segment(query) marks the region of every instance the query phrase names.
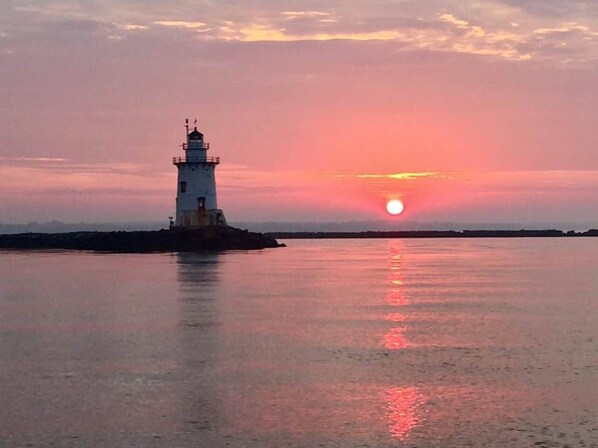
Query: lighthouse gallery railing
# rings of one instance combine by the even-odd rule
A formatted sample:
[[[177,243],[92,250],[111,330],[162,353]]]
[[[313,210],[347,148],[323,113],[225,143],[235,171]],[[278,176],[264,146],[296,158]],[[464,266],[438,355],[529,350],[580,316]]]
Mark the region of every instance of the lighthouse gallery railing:
[[[220,157],[173,157],[173,164],[192,163],[199,163],[220,164]]]

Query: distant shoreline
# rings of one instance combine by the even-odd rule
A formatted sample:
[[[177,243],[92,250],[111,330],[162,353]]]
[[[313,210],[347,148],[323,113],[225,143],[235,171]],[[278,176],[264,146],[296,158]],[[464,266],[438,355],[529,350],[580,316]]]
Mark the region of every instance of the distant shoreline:
[[[552,230],[478,230],[450,231],[375,231],[353,232],[268,232],[264,235],[277,239],[371,239],[394,238],[469,238],[553,238],[598,237],[598,229],[591,229],[585,232],[565,231],[550,229]]]
[[[257,233],[230,227],[207,227],[202,229],[119,232],[88,232],[0,234],[0,249],[25,250],[54,249],[81,250],[123,253],[220,251],[227,250],[248,250],[285,247],[276,240],[309,239],[432,239],[481,238],[573,238],[598,237],[598,228],[582,232],[554,230],[489,230],[439,231],[374,231],[352,232],[281,232]]]

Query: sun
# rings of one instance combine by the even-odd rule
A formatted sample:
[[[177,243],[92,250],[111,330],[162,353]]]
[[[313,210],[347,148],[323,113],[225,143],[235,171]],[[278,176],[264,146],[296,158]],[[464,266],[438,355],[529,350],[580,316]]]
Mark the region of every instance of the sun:
[[[386,209],[389,214],[396,216],[401,214],[404,210],[404,206],[403,202],[397,199],[389,200],[386,206]]]

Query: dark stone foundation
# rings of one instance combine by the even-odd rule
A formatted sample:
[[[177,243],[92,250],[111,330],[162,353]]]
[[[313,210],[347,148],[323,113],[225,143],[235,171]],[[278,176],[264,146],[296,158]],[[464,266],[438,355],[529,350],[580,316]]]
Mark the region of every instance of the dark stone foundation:
[[[257,233],[226,226],[214,226],[197,229],[178,229],[154,231],[112,232],[78,232],[47,234],[41,233],[29,233],[9,235],[0,235],[0,249],[22,249],[26,250],[45,249],[55,249],[86,250],[108,252],[138,253],[155,252],[185,252],[264,249],[285,246],[280,244],[272,237]]]

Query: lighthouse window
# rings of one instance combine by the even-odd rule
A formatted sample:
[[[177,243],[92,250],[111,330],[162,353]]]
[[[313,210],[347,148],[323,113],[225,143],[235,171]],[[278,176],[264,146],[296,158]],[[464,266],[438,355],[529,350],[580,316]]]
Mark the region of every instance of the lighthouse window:
[[[187,189],[187,183],[186,181],[182,181],[181,183],[180,181],[180,191],[181,193],[185,193]]]

